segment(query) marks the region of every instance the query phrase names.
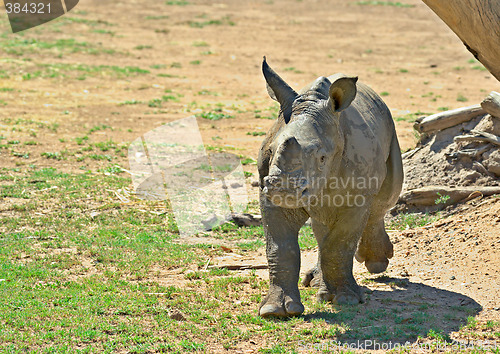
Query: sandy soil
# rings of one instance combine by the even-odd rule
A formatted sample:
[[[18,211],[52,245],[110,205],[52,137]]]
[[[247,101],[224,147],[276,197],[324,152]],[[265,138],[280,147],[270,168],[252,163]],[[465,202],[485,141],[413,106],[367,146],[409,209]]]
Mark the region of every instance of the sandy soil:
[[[478,103],[492,90],[500,91],[500,83],[478,64],[454,35],[421,1],[403,0],[409,7],[359,5],[354,1],[316,1],[263,0],[215,2],[204,0],[191,0],[187,6],[167,6],[164,1],[133,0],[120,2],[88,0],[82,2],[72,16],[99,22],[96,27],[114,34],[93,31],[94,26],[84,22],[74,22],[62,27],[56,38],[73,38],[116,51],[113,55],[66,52],[59,57],[55,51],[42,51],[21,56],[1,52],[4,68],[12,74],[1,80],[0,86],[15,89],[0,94],[3,102],[0,134],[8,140],[37,141],[38,145],[20,145],[16,150],[29,154],[29,158],[14,156],[4,149],[0,154],[0,166],[20,168],[21,173],[33,164],[39,167],[53,166],[68,171],[95,170],[109,163],[90,160],[78,161],[81,147],[74,141],[95,126],[105,124],[113,128],[95,132],[89,137],[92,142],[111,140],[119,144],[130,142],[163,123],[212,109],[218,102],[232,118],[217,120],[197,119],[205,144],[220,147],[256,159],[262,136],[246,134],[266,131],[274,121],[262,118],[275,114],[275,105],[267,95],[260,68],[262,56],[266,55],[269,62],[296,90],[319,76],[340,72],[354,74],[381,94],[393,113],[402,150],[407,150],[415,146],[416,140],[409,118]],[[409,278],[407,289],[423,289],[425,299],[445,305],[451,302],[474,301],[482,307],[480,319],[500,319],[500,260],[498,256],[500,223],[498,198],[492,198],[481,205],[469,205],[457,215],[426,227],[391,234],[395,244],[395,256],[386,275]],[[39,63],[135,66],[149,70],[150,74],[116,78],[103,74],[80,80],[73,78],[38,78],[23,82],[23,74],[36,71]],[[164,103],[161,108],[152,108],[145,104],[119,104],[128,101],[148,102],[165,94],[170,89],[179,101]],[[23,34],[26,39],[54,40],[54,31],[33,29]],[[40,157],[41,152],[67,150],[67,158],[60,161]],[[35,121],[13,130],[13,118]],[[113,161],[128,169],[127,160],[124,155]],[[305,263],[314,262],[315,254],[308,252]],[[247,165],[245,169],[256,174],[255,165]],[[262,255],[255,255],[255,262],[265,262]],[[57,130],[45,128],[54,123],[58,124]],[[9,26],[4,21],[0,30],[7,31]],[[383,292],[392,288],[381,284]],[[360,265],[355,272],[364,272]]]

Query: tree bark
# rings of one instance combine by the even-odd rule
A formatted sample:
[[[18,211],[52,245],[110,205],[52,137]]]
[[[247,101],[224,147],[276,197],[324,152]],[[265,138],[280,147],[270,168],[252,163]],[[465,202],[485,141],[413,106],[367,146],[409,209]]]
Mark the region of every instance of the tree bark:
[[[454,188],[443,186],[429,186],[411,190],[404,193],[399,197],[399,203],[403,202],[408,205],[425,206],[433,206],[437,204],[438,198],[442,198],[442,202],[445,206],[455,204],[463,200],[478,196],[489,196],[500,193],[500,187],[494,186],[478,186],[458,187]]]
[[[435,12],[462,41],[466,47],[485,67],[500,82],[500,2],[497,0],[421,0],[430,8]]]
[[[447,111],[434,114],[424,118],[415,122],[414,127],[418,132],[427,133],[442,130],[468,121],[480,115],[484,115],[486,113],[482,107],[478,104],[473,106],[465,107]]]
[[[481,104],[482,108],[488,113],[494,117],[499,118],[500,120],[500,93],[493,91],[481,102]]]

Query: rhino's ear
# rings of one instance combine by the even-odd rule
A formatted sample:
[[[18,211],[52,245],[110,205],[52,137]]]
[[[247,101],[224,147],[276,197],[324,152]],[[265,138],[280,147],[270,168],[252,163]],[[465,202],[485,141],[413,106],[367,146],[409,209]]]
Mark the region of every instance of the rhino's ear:
[[[354,99],[357,93],[357,89],[356,84],[359,78],[355,77],[350,77],[343,75],[333,80],[329,90],[329,98],[332,105],[334,111],[341,111],[347,108],[351,103]]]
[[[267,89],[269,94],[272,99],[279,102],[284,116],[285,122],[288,123],[291,113],[291,108],[294,101],[297,96],[297,93],[275,72],[269,66],[266,61],[266,58],[264,57],[262,66],[263,74],[265,78],[267,85]]]

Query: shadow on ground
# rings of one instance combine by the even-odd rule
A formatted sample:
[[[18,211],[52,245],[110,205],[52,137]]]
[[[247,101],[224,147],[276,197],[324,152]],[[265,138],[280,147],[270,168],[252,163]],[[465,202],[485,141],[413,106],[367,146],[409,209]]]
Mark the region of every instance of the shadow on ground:
[[[331,312],[325,311],[317,311],[303,316],[307,322],[313,322],[321,318],[333,327],[338,327],[336,338],[337,345],[368,349],[385,349],[376,346],[387,342],[393,345],[412,345],[416,343],[419,337],[429,337],[438,341],[449,341],[451,333],[459,330],[461,326],[467,323],[468,317],[477,315],[483,309],[476,301],[462,294],[436,288],[419,283],[414,283],[405,278],[394,278],[382,276],[377,278],[368,280],[364,287],[366,299],[364,304],[353,306],[338,306],[333,308]]]

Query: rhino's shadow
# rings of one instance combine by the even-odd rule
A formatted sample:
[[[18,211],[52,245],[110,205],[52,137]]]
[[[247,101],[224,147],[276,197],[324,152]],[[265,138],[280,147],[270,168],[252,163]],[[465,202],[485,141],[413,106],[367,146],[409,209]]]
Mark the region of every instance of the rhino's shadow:
[[[462,294],[412,282],[405,278],[394,278],[383,276],[370,280],[369,288],[364,287],[366,303],[353,306],[334,306],[331,312],[325,311],[317,311],[303,316],[306,322],[316,321],[323,318],[332,328],[332,336],[327,339],[345,344],[374,343],[398,343],[403,344],[414,343],[420,336],[425,337],[429,336],[446,340],[452,332],[459,330],[462,325],[466,323],[469,316],[474,316],[483,309],[476,301]]]

